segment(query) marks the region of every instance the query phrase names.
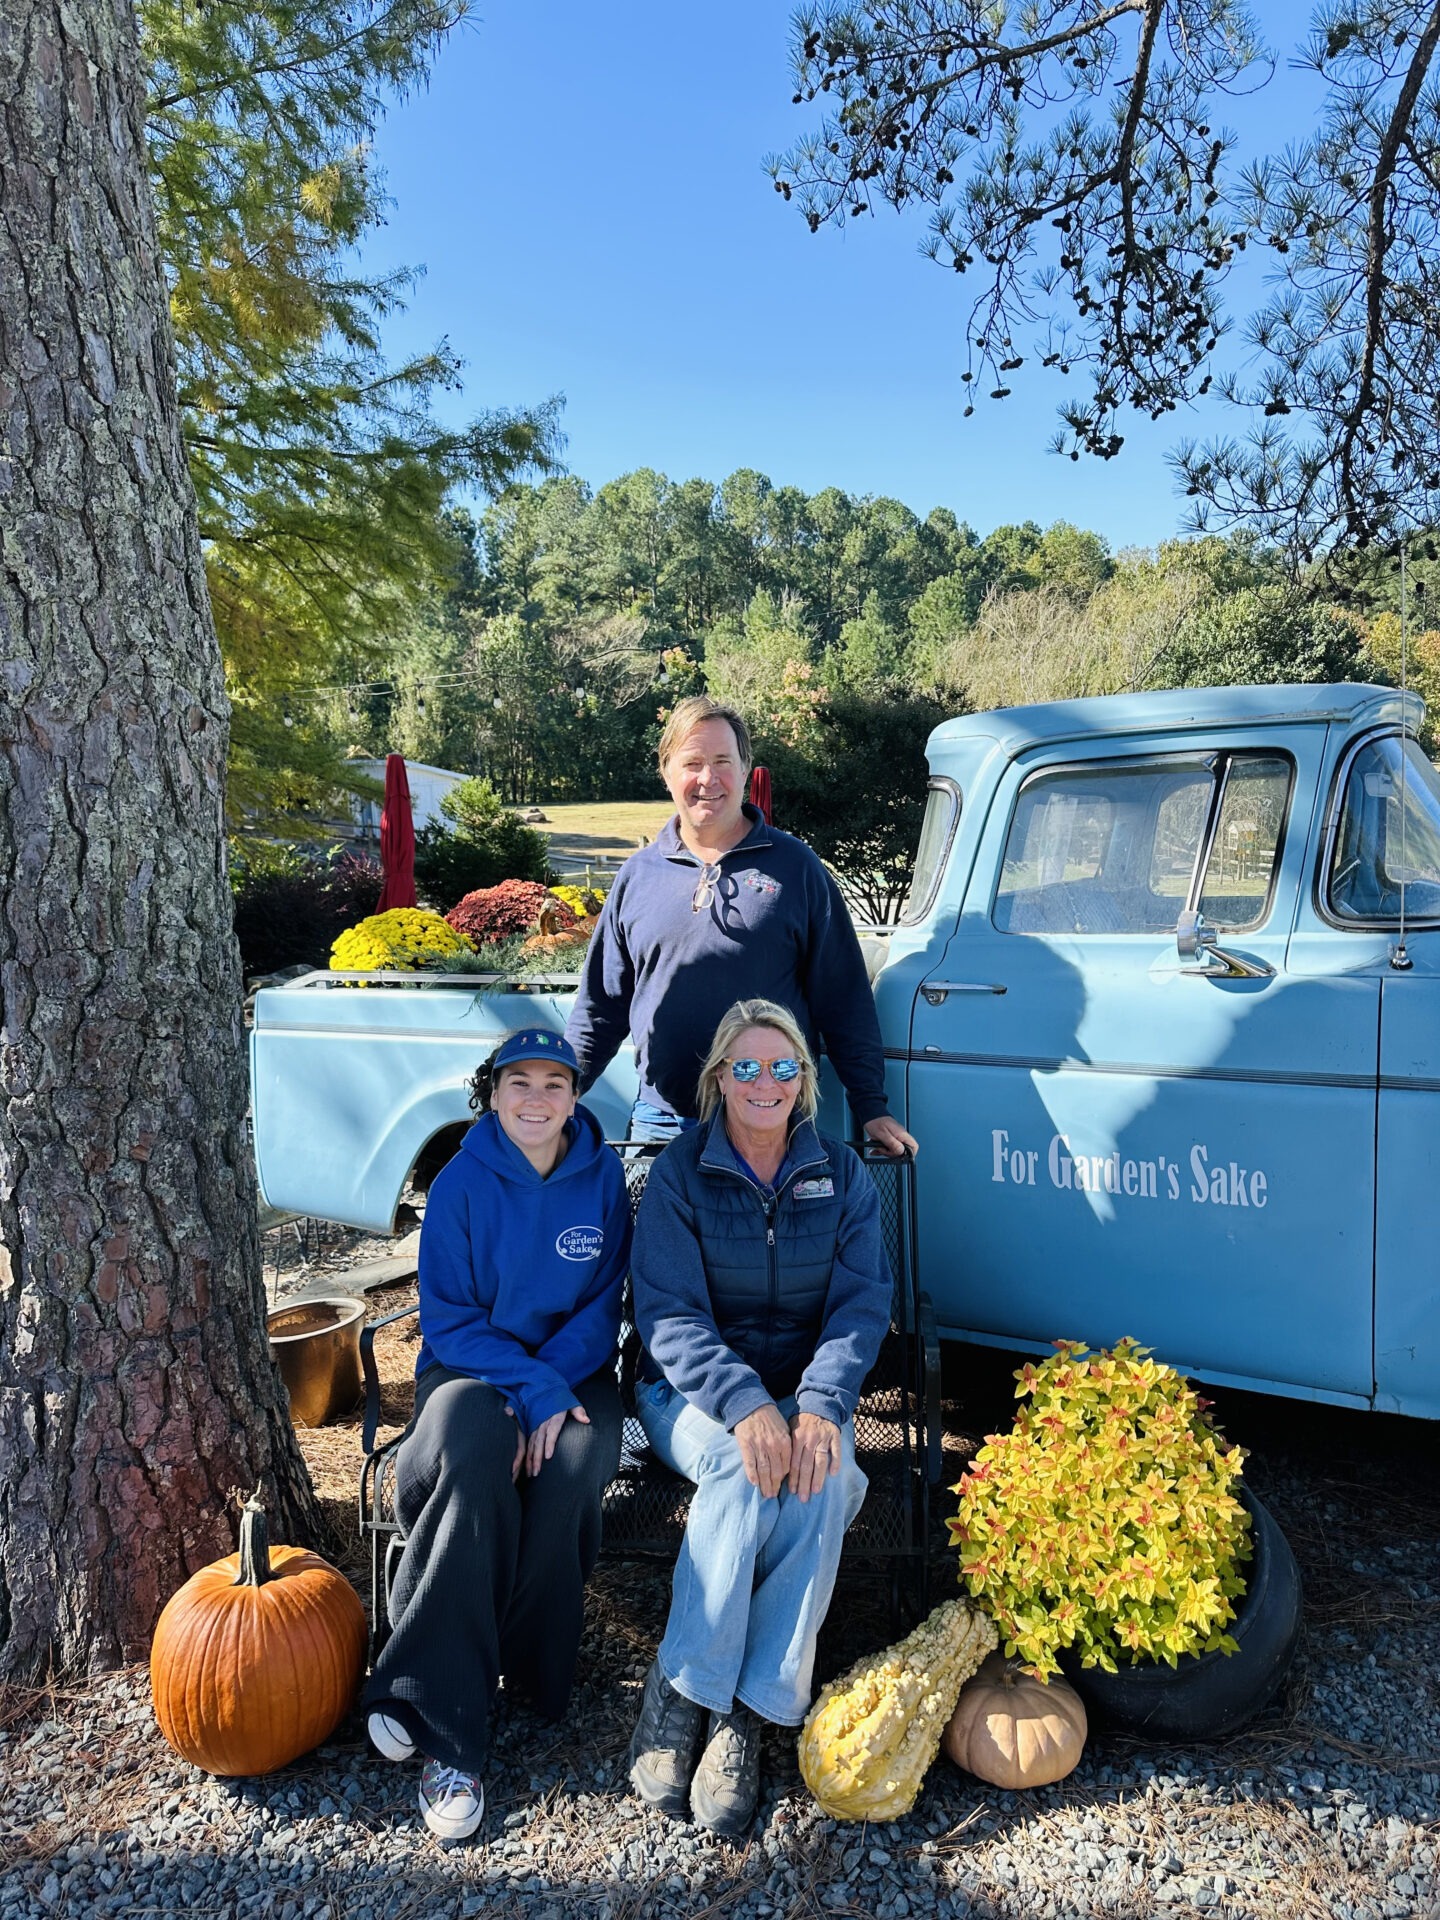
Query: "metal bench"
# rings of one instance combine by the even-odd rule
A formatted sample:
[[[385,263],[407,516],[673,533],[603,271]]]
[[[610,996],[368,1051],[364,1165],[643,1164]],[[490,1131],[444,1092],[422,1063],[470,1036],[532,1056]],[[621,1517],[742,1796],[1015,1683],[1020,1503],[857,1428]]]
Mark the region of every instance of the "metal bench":
[[[885,1245],[895,1280],[895,1301],[891,1327],[854,1414],[857,1460],[870,1481],[864,1507],[847,1537],[842,1572],[863,1570],[888,1582],[892,1612],[898,1620],[923,1614],[927,1600],[931,1491],[942,1475],[939,1345],[931,1303],[916,1287],[914,1161],[864,1155],[879,1192]],[[634,1409],[634,1386],[641,1344],[632,1320],[628,1279],[616,1362],[625,1414],[620,1467],[603,1500],[605,1555],[674,1558],[679,1548],[693,1488],[653,1455]],[[403,1433],[376,1448],[380,1384],[372,1346],[378,1330],[419,1312],[412,1306],[369,1323],[360,1337],[365,1399],[358,1525],[370,1548],[375,1645],[388,1634],[388,1598],[404,1543],[394,1509],[395,1467]],[[636,1210],[657,1147],[621,1142],[632,1209]]]

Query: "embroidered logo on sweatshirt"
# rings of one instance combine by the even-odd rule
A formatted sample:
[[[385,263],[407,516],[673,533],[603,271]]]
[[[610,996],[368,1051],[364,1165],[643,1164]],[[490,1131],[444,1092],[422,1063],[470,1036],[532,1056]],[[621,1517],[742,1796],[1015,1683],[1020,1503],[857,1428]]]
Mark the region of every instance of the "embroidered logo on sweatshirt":
[[[794,1196],[797,1200],[834,1196],[834,1181],[829,1175],[797,1181],[793,1190]]]
[[[599,1260],[603,1249],[603,1232],[599,1227],[583,1226],[572,1226],[559,1234],[555,1243],[556,1252],[564,1259],[577,1262]]]
[[[755,869],[748,869],[735,876],[739,884],[754,892],[766,897],[777,897],[782,890],[781,883],[772,876]]]

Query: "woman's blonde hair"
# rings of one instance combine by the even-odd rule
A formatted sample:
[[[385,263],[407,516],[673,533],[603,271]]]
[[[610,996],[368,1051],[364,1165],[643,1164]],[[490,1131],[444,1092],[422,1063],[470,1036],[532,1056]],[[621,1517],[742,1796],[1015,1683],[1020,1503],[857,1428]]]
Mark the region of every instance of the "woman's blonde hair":
[[[813,1120],[819,1103],[816,1067],[806,1037],[791,1011],[777,1003],[759,998],[736,1002],[721,1019],[700,1073],[698,1084],[698,1110],[701,1121],[708,1120],[721,1103],[721,1083],[724,1067],[742,1033],[750,1027],[769,1027],[781,1035],[803,1067],[794,1112],[802,1119]]]

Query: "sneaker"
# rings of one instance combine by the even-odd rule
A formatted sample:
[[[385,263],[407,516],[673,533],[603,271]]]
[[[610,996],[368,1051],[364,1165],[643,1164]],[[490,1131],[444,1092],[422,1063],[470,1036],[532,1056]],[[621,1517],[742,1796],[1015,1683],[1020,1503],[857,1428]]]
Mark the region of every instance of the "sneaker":
[[[372,1745],[382,1757],[395,1762],[405,1762],[415,1756],[416,1744],[405,1726],[395,1717],[380,1707],[369,1711],[366,1724],[368,1736]]]
[[[484,1788],[480,1778],[432,1759],[423,1766],[419,1791],[419,1804],[426,1826],[438,1837],[445,1840],[459,1840],[471,1836],[480,1825],[484,1815]]]
[[[668,1813],[684,1816],[689,1808],[689,1789],[704,1737],[705,1710],[684,1698],[668,1683],[656,1659],[647,1674],[640,1713],[630,1747],[630,1782],[635,1792],[645,1803]]]
[[[761,1736],[759,1723],[754,1715],[738,1703],[729,1714],[710,1713],[707,1740],[692,1780],[690,1802],[695,1822],[722,1835],[739,1836],[748,1830],[754,1817],[759,1787]]]

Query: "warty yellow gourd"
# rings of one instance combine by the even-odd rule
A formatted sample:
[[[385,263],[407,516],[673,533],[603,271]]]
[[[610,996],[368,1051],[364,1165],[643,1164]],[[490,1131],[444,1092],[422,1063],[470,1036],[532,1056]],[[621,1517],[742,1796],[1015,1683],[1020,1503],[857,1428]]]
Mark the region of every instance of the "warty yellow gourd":
[[[943,1603],[905,1639],[857,1665],[823,1689],[800,1732],[799,1759],[802,1775],[823,1811],[835,1819],[885,1821],[908,1813],[932,1762],[962,1686],[998,1642],[994,1623],[964,1598]]]

